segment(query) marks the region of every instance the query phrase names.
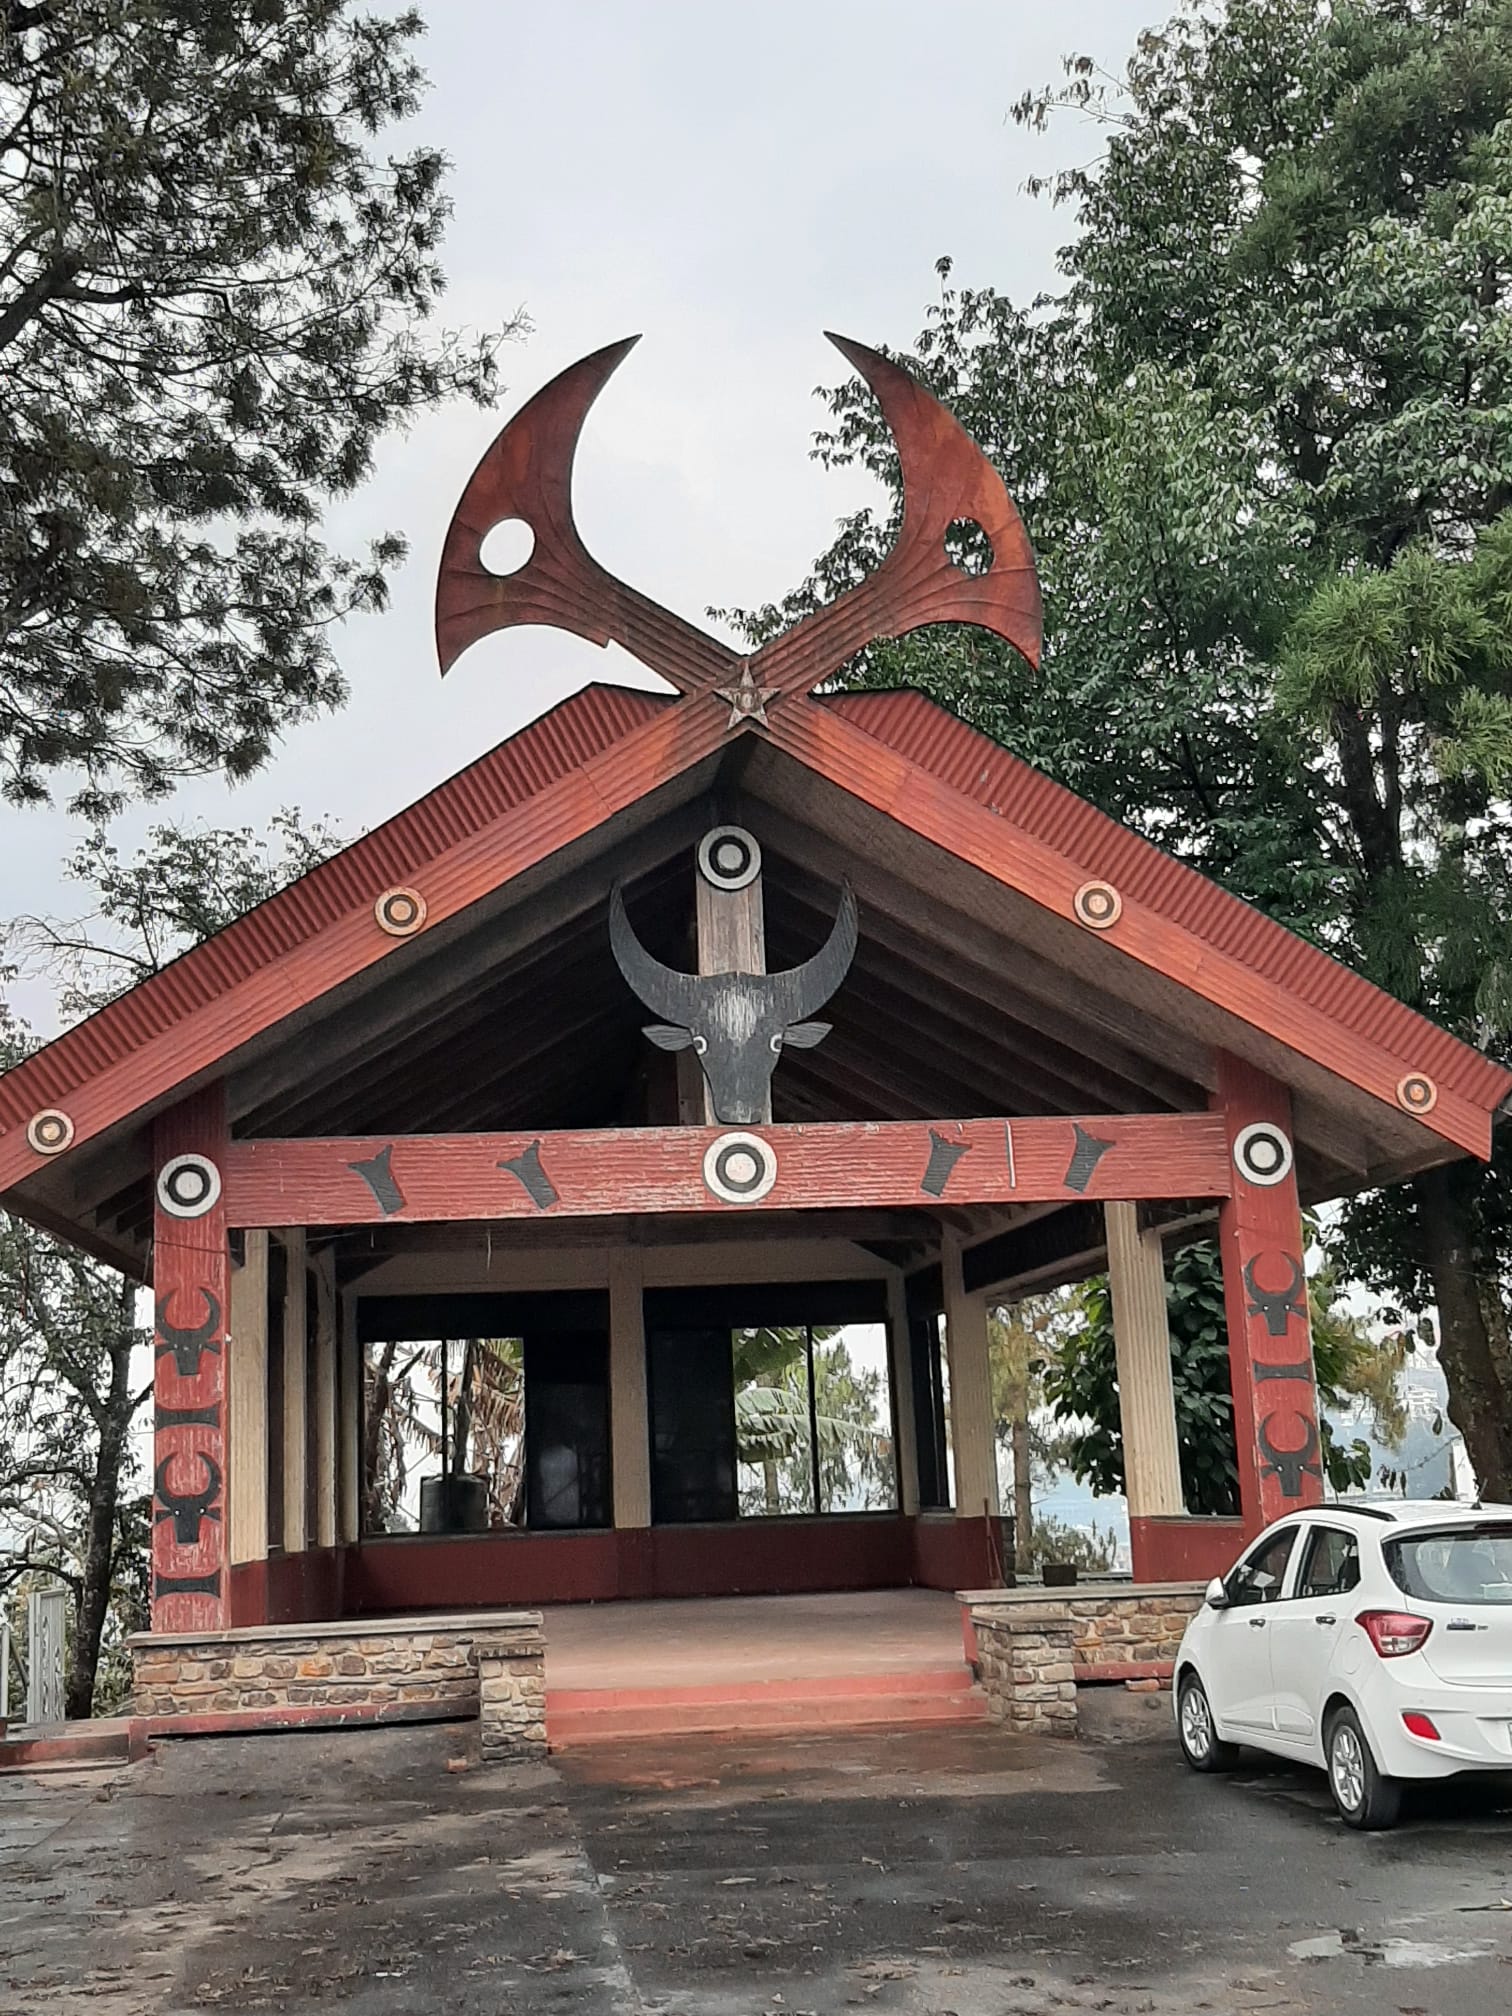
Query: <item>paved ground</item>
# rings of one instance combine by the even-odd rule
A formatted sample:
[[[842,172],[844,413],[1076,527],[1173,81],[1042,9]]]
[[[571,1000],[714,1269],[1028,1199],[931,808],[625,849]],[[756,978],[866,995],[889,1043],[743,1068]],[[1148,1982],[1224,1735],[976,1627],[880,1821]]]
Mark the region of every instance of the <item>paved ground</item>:
[[[426,1729],[167,1745],[145,1766],[65,1779],[0,1781],[0,2007],[10,2016],[178,2016],[211,2011],[338,2011],[345,2016],[827,2016],[853,2008],[936,2016],[1230,2016],[1250,2010],[1270,2016],[1500,2016],[1512,1999],[1512,1801],[1437,1796],[1399,1833],[1361,1838],[1340,1828],[1313,1776],[1260,1765],[1229,1780],[1201,1781],[1180,1770],[1165,1740],[1053,1745],[973,1728],[596,1749],[533,1770],[448,1769],[465,1751],[464,1732]]]
[[[800,1677],[935,1671],[964,1662],[959,1603],[948,1591],[890,1589],[871,1592],[562,1605],[546,1609],[547,1685],[552,1689],[651,1688],[777,1680]]]

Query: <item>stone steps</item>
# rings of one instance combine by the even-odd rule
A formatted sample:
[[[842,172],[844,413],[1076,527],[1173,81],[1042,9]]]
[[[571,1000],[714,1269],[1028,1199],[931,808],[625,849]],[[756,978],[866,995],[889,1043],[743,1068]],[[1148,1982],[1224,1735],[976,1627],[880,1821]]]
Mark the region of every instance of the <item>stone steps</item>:
[[[605,1689],[546,1689],[547,1742],[553,1750],[609,1739],[762,1730],[802,1730],[886,1724],[967,1723],[986,1719],[987,1703],[965,1666],[884,1674],[835,1675],[702,1686]]]

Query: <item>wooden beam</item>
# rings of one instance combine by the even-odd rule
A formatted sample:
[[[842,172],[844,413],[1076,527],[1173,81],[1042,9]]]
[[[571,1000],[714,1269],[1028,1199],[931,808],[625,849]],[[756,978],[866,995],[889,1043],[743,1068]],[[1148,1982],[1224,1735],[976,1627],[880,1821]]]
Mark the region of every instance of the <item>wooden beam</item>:
[[[1220,1114],[845,1124],[762,1129],[760,1137],[776,1160],[771,1188],[747,1203],[726,1201],[705,1182],[705,1155],[722,1136],[715,1128],[676,1128],[524,1134],[477,1134],[236,1142],[225,1151],[227,1218],[239,1226],[340,1225],[597,1217],[624,1212],[739,1217],[757,1206],[770,1211],[844,1208],[856,1204],[920,1208],[1092,1197],[1226,1196],[1231,1176]]]

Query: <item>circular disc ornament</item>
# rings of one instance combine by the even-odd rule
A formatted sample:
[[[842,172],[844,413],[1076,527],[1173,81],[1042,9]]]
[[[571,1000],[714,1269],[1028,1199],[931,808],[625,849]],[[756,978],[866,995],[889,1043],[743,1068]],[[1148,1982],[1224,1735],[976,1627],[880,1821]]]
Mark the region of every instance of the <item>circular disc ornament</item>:
[[[709,1192],[723,1201],[736,1204],[757,1202],[770,1192],[777,1178],[777,1159],[771,1147],[757,1135],[741,1132],[723,1134],[710,1144],[703,1159],[703,1177]]]
[[[375,902],[374,915],[380,929],[392,937],[406,937],[419,931],[426,921],[427,907],[424,898],[413,888],[399,886],[384,891]]]
[[[1073,911],[1078,921],[1095,931],[1109,928],[1118,921],[1122,910],[1122,900],[1116,889],[1109,883],[1102,881],[1089,881],[1080,886],[1073,897]]]
[[[1438,1092],[1435,1082],[1424,1073],[1409,1073],[1399,1080],[1396,1090],[1396,1095],[1399,1105],[1407,1112],[1414,1115],[1424,1115],[1432,1111],[1437,1104]]]
[[[75,1136],[75,1125],[67,1114],[57,1109],[44,1109],[34,1115],[27,1124],[26,1137],[29,1145],[39,1154],[50,1155],[61,1153],[70,1146]]]
[[[221,1194],[222,1182],[219,1170],[209,1159],[199,1154],[189,1153],[172,1158],[160,1170],[157,1182],[157,1200],[163,1210],[172,1216],[185,1219],[199,1218],[211,1210]]]
[[[1283,1182],[1293,1168],[1293,1150],[1290,1141],[1280,1129],[1271,1123],[1257,1122],[1243,1127],[1236,1136],[1233,1147],[1233,1158],[1239,1173],[1254,1185],[1271,1188]]]
[[[737,826],[723,826],[710,830],[699,843],[697,861],[699,872],[712,887],[732,893],[750,885],[761,870],[761,851],[755,837],[745,829]]]

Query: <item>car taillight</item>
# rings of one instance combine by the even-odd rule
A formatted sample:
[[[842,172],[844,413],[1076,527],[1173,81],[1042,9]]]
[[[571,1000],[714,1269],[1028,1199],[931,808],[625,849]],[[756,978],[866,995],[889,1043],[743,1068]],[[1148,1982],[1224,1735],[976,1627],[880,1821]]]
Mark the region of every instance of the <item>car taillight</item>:
[[[1387,1611],[1364,1611],[1355,1620],[1366,1631],[1377,1654],[1384,1659],[1403,1656],[1420,1650],[1433,1629],[1432,1621],[1412,1614]]]
[[[1409,1733],[1424,1739],[1436,1741],[1442,1740],[1439,1732],[1430,1717],[1419,1711],[1403,1711],[1402,1718],[1404,1726]]]

